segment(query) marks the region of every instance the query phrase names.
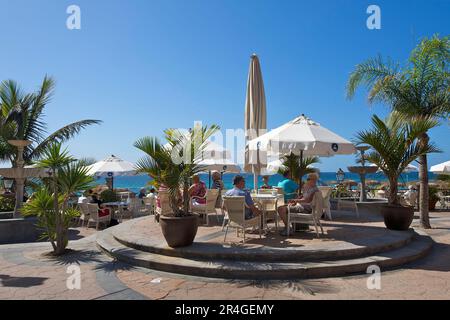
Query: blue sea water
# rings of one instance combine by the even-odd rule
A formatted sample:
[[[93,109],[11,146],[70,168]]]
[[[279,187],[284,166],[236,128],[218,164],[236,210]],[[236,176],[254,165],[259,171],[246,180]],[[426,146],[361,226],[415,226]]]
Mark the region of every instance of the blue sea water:
[[[114,188],[126,188],[134,192],[138,192],[143,187],[147,187],[151,179],[147,176],[139,176],[114,177]],[[321,184],[328,184],[331,182],[336,181],[336,172],[320,172],[320,180]],[[418,181],[418,172],[403,173],[399,181],[405,183],[414,181]],[[223,180],[226,189],[232,189],[232,181],[235,175],[236,174],[223,174]],[[387,180],[385,176],[381,173],[376,173],[367,175],[366,179],[371,180],[376,180],[382,182],[386,182]],[[242,174],[246,180],[246,187],[250,189],[254,187],[252,174]],[[270,177],[269,184],[276,186],[282,179],[282,175],[275,175]],[[358,174],[346,173],[345,176],[345,180],[353,180],[359,182],[360,178]],[[202,174],[200,179],[208,185],[208,174]],[[96,180],[96,184],[106,184],[104,177]],[[429,173],[430,180],[435,177],[433,173]],[[259,177],[259,184],[262,184],[262,177]]]

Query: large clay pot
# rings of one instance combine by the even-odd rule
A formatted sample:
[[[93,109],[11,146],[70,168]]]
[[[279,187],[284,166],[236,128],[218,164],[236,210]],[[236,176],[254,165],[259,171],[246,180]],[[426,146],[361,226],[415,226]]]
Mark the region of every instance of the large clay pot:
[[[164,236],[166,240],[168,245],[173,248],[189,246],[193,243],[198,229],[198,216],[194,215],[187,216],[181,217],[176,217],[160,215],[159,219],[160,225]]]
[[[409,207],[390,205],[382,205],[381,208],[381,212],[384,218],[384,221],[387,228],[393,230],[405,231],[409,229],[412,223],[414,216],[414,207]]]

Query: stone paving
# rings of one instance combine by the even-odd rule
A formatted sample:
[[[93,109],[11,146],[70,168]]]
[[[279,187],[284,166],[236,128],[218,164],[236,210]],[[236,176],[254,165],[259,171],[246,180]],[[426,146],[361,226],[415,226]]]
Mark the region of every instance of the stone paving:
[[[339,278],[332,278],[297,281],[235,281],[184,276],[132,267],[115,261],[99,252],[95,245],[96,234],[90,229],[75,229],[78,240],[71,241],[69,247],[73,251],[61,258],[54,258],[47,255],[51,247],[46,243],[37,243],[0,246],[0,299],[132,299],[290,299],[450,299],[450,212],[431,213],[433,229],[426,231],[436,242],[430,256],[396,270],[381,273],[381,290],[367,290],[367,276],[362,275]],[[68,290],[67,279],[73,275],[67,273],[69,266],[80,266],[81,276],[81,289]],[[348,216],[341,219],[346,221]]]

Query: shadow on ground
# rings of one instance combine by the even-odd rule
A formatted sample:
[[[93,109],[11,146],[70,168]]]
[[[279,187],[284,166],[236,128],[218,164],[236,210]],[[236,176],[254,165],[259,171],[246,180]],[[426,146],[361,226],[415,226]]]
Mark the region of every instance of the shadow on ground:
[[[49,278],[37,277],[12,277],[8,275],[6,275],[0,274],[0,286],[7,287],[27,288],[41,285]]]

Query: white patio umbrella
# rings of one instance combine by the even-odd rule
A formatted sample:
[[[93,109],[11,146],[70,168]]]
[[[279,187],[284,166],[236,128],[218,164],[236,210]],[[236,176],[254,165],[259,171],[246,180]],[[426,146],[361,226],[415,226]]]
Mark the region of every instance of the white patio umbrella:
[[[136,174],[135,166],[133,163],[123,160],[120,158],[113,155],[104,160],[97,162],[92,165],[88,166],[88,174],[93,176],[102,177],[109,177],[113,179],[115,175],[116,176],[130,176]]]
[[[352,143],[336,134],[303,115],[249,142],[249,148],[254,156],[258,153],[257,151],[265,153],[269,155],[280,154],[288,154],[293,153],[298,155],[311,156],[322,156],[329,157],[334,155],[353,154],[356,150]]]
[[[302,156],[323,156],[328,157],[336,155],[347,155],[355,153],[356,149],[352,143],[336,134],[303,115],[249,142],[248,147],[250,151],[250,159],[253,160],[257,157],[267,160],[267,156],[293,153]]]
[[[256,54],[253,54],[251,58],[247,86],[245,113],[245,123],[246,141],[249,141],[259,136],[263,130],[267,129],[266,101],[265,92],[262,74],[259,60]],[[257,177],[261,170],[262,166],[258,158],[251,158],[250,151],[247,145],[245,156],[244,170],[248,172],[253,172],[254,176],[254,186],[256,191],[258,188],[258,179]]]
[[[430,169],[430,171],[436,174],[443,174],[450,175],[450,161],[446,161],[446,162],[433,166]]]

